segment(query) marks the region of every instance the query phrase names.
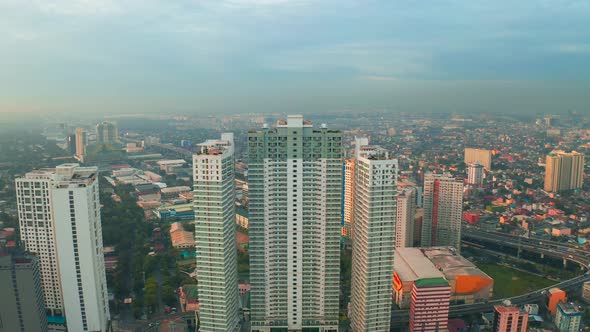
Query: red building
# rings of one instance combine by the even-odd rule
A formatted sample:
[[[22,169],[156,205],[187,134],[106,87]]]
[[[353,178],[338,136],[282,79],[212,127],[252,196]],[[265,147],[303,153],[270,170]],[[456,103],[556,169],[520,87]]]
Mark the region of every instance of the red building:
[[[470,224],[475,224],[479,221],[480,213],[478,212],[468,211],[464,211],[463,214],[463,220],[469,223]]]
[[[520,310],[516,307],[498,306],[494,306],[495,312],[493,327],[492,330],[494,332],[527,332],[528,314]]]
[[[423,278],[415,281],[413,285],[410,312],[410,332],[448,332],[448,321],[450,302],[451,289],[448,281],[443,278]]]

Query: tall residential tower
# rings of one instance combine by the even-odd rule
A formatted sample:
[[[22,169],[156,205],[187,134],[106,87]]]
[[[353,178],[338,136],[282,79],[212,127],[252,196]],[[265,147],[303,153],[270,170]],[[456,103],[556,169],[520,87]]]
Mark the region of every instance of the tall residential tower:
[[[15,255],[4,253],[0,248],[0,299],[0,331],[29,332],[44,332],[48,331],[47,320],[40,279],[40,272],[37,257],[21,253],[13,254]]]
[[[356,145],[356,155],[354,201],[354,221],[353,228],[354,238],[352,248],[352,271],[350,312],[351,326],[354,331],[386,332],[390,331],[392,297],[392,283],[395,242],[397,189],[398,161],[392,158],[386,150],[378,146],[363,145],[357,140]]]
[[[422,226],[421,247],[441,246],[452,246],[460,251],[463,195],[463,182],[454,178],[449,175],[429,174],[425,175],[424,186],[424,216]]]
[[[412,247],[414,244],[414,227],[416,207],[416,195],[417,191],[415,187],[408,186],[401,190],[397,198],[396,224],[395,225],[395,248],[401,248]]]
[[[105,121],[100,123],[96,127],[96,138],[99,143],[113,143],[118,141],[118,129],[115,123]]]
[[[544,190],[550,192],[556,192],[582,188],[583,184],[584,160],[584,154],[577,152],[567,152],[560,150],[554,150],[546,158],[546,168],[545,175]]]
[[[199,313],[200,331],[207,332],[239,331],[239,311],[236,240],[234,174],[234,152],[233,133],[222,134],[221,140],[209,140],[199,145],[199,150],[193,157],[194,202],[195,222],[196,268],[199,290],[199,297],[200,309]]]
[[[256,332],[313,330],[318,331],[337,331],[339,314],[339,254],[342,196],[342,135],[340,131],[328,129],[326,125],[314,129],[311,122],[297,114],[285,120],[279,120],[275,129],[266,126],[261,130],[250,130],[248,136],[249,169],[248,174],[250,200],[249,204],[251,304],[252,331]]]
[[[16,180],[17,199],[21,240],[26,250],[37,255],[40,261],[42,285],[45,297],[45,306],[50,316],[66,317],[68,331],[106,331],[110,321],[104,263],[98,182],[98,169],[94,167],[81,167],[77,164],[64,164],[52,169],[44,169],[27,173],[24,177]]]
[[[87,133],[83,128],[76,128],[75,133],[75,155],[78,160],[82,162],[84,161],[84,157],[86,156],[86,148],[88,144],[88,140]]]

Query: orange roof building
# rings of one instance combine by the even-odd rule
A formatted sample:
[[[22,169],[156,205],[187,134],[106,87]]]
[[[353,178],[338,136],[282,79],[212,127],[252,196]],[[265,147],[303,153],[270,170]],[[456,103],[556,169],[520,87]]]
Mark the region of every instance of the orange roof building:
[[[557,305],[562,302],[567,302],[567,297],[566,292],[556,287],[549,289],[548,293],[547,294],[548,298],[547,299],[547,307],[551,314],[555,314],[557,310]]]
[[[183,226],[180,222],[176,222],[171,224],[170,233],[171,238],[172,246],[176,248],[190,248],[195,246],[195,241],[193,233],[184,230]]]
[[[393,285],[396,304],[401,308],[409,308],[411,292],[414,281],[427,271],[440,273],[449,283],[451,290],[451,304],[468,304],[488,300],[492,297],[494,280],[469,261],[458,254],[454,248],[448,247],[434,247],[430,248],[400,248],[396,250],[394,262],[394,276]]]

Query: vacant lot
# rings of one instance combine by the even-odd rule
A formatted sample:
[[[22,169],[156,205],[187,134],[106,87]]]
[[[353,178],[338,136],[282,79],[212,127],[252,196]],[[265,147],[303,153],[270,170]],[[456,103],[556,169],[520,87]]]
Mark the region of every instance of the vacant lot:
[[[476,265],[488,275],[494,279],[494,297],[495,299],[515,296],[523,294],[542,288],[550,286],[557,282],[508,267],[487,263],[480,263]]]

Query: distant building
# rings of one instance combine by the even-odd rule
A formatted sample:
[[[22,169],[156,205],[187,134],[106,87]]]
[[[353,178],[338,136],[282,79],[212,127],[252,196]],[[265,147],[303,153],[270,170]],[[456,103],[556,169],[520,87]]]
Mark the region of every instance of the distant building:
[[[161,222],[179,221],[188,221],[186,220],[194,221],[194,212],[193,203],[185,203],[187,204],[170,205],[158,207],[154,210],[155,215],[160,218]]]
[[[394,300],[398,307],[404,309],[410,306],[412,287],[416,280],[423,278],[441,277],[448,281],[450,286],[450,303],[457,304],[471,304],[486,301],[492,298],[494,280],[469,261],[458,254],[453,247],[434,247],[432,248],[400,248],[395,251],[393,284],[394,292]]]
[[[580,328],[582,313],[578,307],[572,303],[558,303],[557,310],[555,316],[555,323],[559,332],[578,332]]]
[[[440,246],[452,246],[460,251],[461,233],[461,226],[463,202],[463,182],[454,178],[449,175],[430,174],[425,175],[424,186],[424,216],[422,226],[422,234],[421,247]]]
[[[178,186],[174,187],[170,187],[160,189],[161,199],[163,200],[179,199],[180,194],[187,193],[191,191],[191,188],[188,186]]]
[[[412,247],[414,244],[414,229],[416,206],[416,187],[406,187],[397,195],[397,206],[395,226],[395,247],[398,248]]]
[[[96,127],[96,134],[97,142],[102,144],[109,143],[114,143],[119,141],[118,134],[118,129],[115,123],[105,121],[100,123]]]
[[[544,190],[548,192],[557,192],[582,188],[583,184],[584,162],[584,154],[577,152],[567,152],[560,150],[555,150],[546,157],[545,175]]]
[[[492,170],[491,169],[492,159],[492,151],[485,149],[465,148],[464,155],[465,153],[464,160],[465,164],[469,165],[477,161],[488,171]]]
[[[69,134],[71,135],[67,135],[66,139],[68,151],[71,155],[76,155],[76,135],[74,134]]]
[[[547,294],[547,307],[549,311],[551,314],[555,314],[557,310],[557,307],[559,303],[566,302],[567,300],[566,292],[558,288],[555,287],[550,289],[549,290]]]
[[[160,170],[164,170],[167,174],[174,174],[177,168],[182,167],[187,163],[184,159],[179,159],[175,160],[162,160],[157,162],[160,168]]]
[[[37,255],[40,261],[41,283],[43,287],[46,311],[51,318],[49,322],[58,321],[66,323],[68,331],[106,331],[109,327],[110,316],[109,311],[102,236],[97,167],[81,167],[77,164],[62,164],[53,169],[35,170],[16,180],[17,203],[19,216],[20,236],[24,249]]]
[[[392,290],[391,285],[395,247],[396,215],[398,168],[398,160],[393,158],[387,150],[378,146],[364,145],[363,139],[357,139],[355,146],[356,150],[355,180],[353,204],[353,227],[351,293],[349,312],[352,330],[360,332],[365,331],[386,332],[390,331]]]
[[[494,310],[495,312],[492,330],[494,332],[526,332],[528,323],[528,314],[517,307],[511,306],[494,306]]]
[[[479,186],[483,184],[485,172],[484,174],[484,166],[479,163],[479,161],[477,161],[468,165],[468,184]]]
[[[0,252],[0,301],[0,331],[29,332],[43,332],[48,331],[48,326],[40,277],[38,258],[34,256],[22,254],[15,254],[13,255]]]
[[[450,286],[447,280],[441,277],[436,277],[432,278],[422,278],[415,281],[412,289],[412,293],[410,311],[409,332],[425,332],[429,331],[436,332],[447,332],[450,303]]]
[[[88,144],[87,132],[82,128],[76,128],[75,133],[75,147],[76,151],[75,155],[77,159],[83,162],[86,155],[86,148]]]

